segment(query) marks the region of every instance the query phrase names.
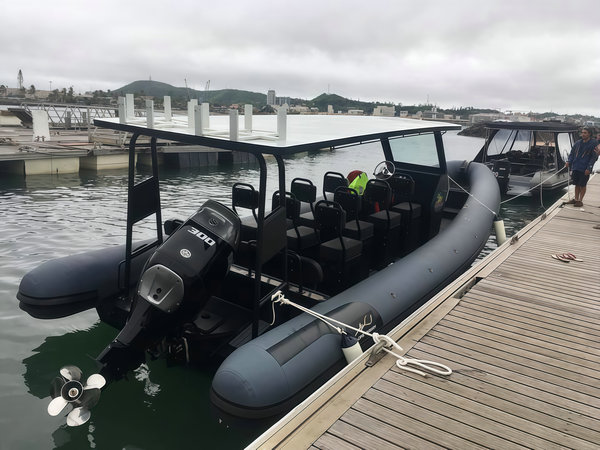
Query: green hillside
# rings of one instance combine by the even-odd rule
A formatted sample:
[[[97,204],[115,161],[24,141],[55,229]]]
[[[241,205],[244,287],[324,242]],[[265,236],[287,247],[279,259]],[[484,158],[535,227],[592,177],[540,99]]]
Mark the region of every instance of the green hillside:
[[[215,106],[222,105],[227,106],[233,104],[251,104],[256,107],[260,108],[266,105],[266,94],[263,94],[244,90],[230,89],[202,91],[180,87],[176,87],[169,84],[151,80],[137,80],[113,91],[121,95],[129,93],[145,96],[151,96],[159,99],[167,95],[171,97],[173,102],[177,103],[186,101],[189,99],[197,99],[201,102],[208,102]]]
[[[340,111],[347,112],[348,109],[359,109],[363,110],[365,114],[371,114],[375,106],[383,103],[363,102],[345,98],[335,94],[326,94],[324,93],[307,102],[307,106],[319,108],[319,111],[327,111],[328,105],[332,105],[335,112]]]

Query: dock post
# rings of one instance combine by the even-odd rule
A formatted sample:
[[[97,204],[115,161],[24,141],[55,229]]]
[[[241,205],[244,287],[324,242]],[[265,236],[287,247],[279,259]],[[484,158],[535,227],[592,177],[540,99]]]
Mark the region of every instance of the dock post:
[[[118,105],[119,123],[121,124],[125,124],[127,123],[126,110],[125,98],[123,97],[118,97]]]
[[[238,140],[239,130],[239,124],[238,111],[236,110],[231,110],[229,111],[230,123],[230,140],[232,141],[236,141]]]
[[[146,100],[146,109],[147,127],[150,128],[154,128],[154,101],[152,100]]]
[[[49,117],[47,111],[43,109],[31,110],[33,128],[32,141],[45,141],[50,140],[49,121]]]
[[[210,127],[210,114],[209,103],[205,102],[203,102],[201,106],[202,106],[201,110],[202,118],[203,129],[209,129]]]
[[[134,94],[126,94],[126,101],[125,99],[126,105],[125,109],[126,111],[126,115],[127,119],[132,119],[136,116],[135,115]]]
[[[193,121],[194,127],[194,134],[198,136],[202,136],[204,127],[203,121],[202,106],[195,104],[192,113],[194,117]]]
[[[198,104],[198,103],[197,99],[193,99],[189,101],[188,102],[188,127],[194,129],[195,125],[195,108]]]
[[[172,121],[171,96],[164,96],[164,115],[165,121],[170,122]]]
[[[250,132],[252,131],[252,118],[253,106],[250,104],[246,104],[244,107],[244,113],[245,131]]]
[[[287,137],[286,135],[287,131],[287,112],[286,108],[280,107],[277,113],[277,132],[279,141],[285,142]]]

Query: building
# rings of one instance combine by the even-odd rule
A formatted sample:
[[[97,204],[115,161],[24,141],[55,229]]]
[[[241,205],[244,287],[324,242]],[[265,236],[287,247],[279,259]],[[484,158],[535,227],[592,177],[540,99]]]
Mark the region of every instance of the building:
[[[295,106],[291,106],[288,111],[291,113],[302,114],[307,114],[311,113],[311,109],[309,107],[305,106],[297,105],[293,105]]]
[[[290,97],[276,97],[276,104],[278,105],[291,104],[291,100]]]
[[[393,117],[395,114],[395,107],[393,106],[381,106],[379,105],[374,108],[373,112],[373,116],[380,116]]]
[[[268,90],[267,95],[267,105],[268,105],[272,106],[277,104],[276,101],[276,94],[275,90]]]

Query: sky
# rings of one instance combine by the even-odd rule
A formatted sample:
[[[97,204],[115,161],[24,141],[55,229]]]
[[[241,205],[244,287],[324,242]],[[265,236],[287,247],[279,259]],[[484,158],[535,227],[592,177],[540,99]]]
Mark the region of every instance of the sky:
[[[24,85],[41,89],[74,87],[76,94],[95,89],[115,90],[131,82],[148,78],[181,87],[185,85],[202,90],[210,79],[210,90],[233,88],[265,93],[272,88],[280,96],[310,99],[327,92],[353,99],[409,105],[431,103],[443,108],[461,107],[490,108],[523,112],[554,112],[558,114],[586,114],[600,117],[600,0],[360,0],[303,0],[299,1],[271,0],[162,0],[70,0],[2,0],[0,11],[0,84],[17,88],[17,73],[22,70]]]

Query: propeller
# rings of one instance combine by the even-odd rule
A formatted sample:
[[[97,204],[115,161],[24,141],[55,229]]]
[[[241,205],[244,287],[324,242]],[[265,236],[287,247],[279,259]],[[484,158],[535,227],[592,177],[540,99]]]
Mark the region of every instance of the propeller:
[[[83,424],[89,420],[91,416],[90,409],[98,403],[100,396],[100,390],[106,383],[105,378],[99,374],[93,374],[88,377],[85,384],[81,382],[82,372],[77,366],[65,366],[59,370],[60,375],[55,378],[51,385],[51,395],[53,398],[48,406],[48,412],[51,416],[55,416],[61,413],[68,404],[72,404],[73,408],[71,412],[67,415],[67,425],[72,426],[78,426]]]

